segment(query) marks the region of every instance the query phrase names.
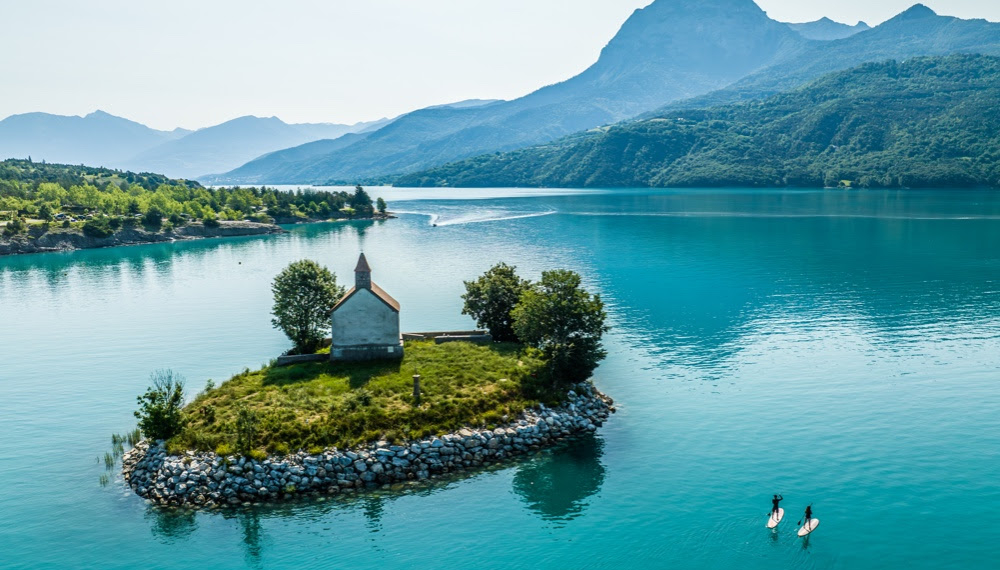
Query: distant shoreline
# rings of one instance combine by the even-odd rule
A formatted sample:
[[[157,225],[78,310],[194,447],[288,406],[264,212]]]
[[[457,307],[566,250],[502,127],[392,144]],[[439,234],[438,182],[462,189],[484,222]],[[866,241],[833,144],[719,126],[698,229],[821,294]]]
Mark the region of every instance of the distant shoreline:
[[[264,223],[245,221],[219,221],[218,227],[207,227],[198,221],[169,231],[150,231],[139,227],[122,229],[107,237],[98,238],[85,235],[80,228],[53,228],[44,232],[34,226],[28,233],[7,238],[0,237],[0,257],[14,255],[62,252],[91,249],[206,239],[255,236],[288,233],[277,223]],[[282,225],[292,225],[333,221],[354,221],[349,219],[326,220],[307,219],[303,220],[280,220]],[[377,214],[371,217],[357,218],[353,220],[385,220],[396,216]]]

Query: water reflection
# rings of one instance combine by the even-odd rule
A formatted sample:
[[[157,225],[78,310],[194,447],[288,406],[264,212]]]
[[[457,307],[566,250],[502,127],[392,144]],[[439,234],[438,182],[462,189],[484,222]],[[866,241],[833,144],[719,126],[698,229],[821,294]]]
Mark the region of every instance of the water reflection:
[[[546,520],[563,522],[574,519],[582,513],[588,504],[587,499],[599,491],[604,481],[605,469],[601,462],[604,441],[591,434],[550,452],[545,453],[519,466],[513,480],[513,489],[527,507]]]
[[[366,519],[366,526],[373,534],[382,530],[382,517],[384,513],[384,498],[380,495],[373,495],[362,498],[362,511]]]
[[[256,510],[252,509],[242,513],[238,517],[242,532],[243,542],[248,563],[255,567],[259,566],[262,552],[262,534],[260,518]]]
[[[146,510],[145,518],[150,523],[152,534],[166,544],[171,544],[186,539],[197,529],[196,512],[192,510],[182,509],[169,509],[151,508]]]

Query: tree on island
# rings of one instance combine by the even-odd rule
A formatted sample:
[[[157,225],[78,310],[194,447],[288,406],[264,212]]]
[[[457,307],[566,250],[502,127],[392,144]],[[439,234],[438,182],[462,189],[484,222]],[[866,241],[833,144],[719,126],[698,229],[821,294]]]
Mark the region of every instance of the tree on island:
[[[607,354],[601,343],[603,333],[609,329],[605,324],[606,315],[599,295],[594,295],[581,288],[581,279],[578,273],[567,270],[543,271],[541,280],[524,291],[512,312],[514,331],[521,342],[540,349],[548,362],[550,377],[553,387],[565,386],[588,379],[598,364]]]
[[[184,399],[183,391],[184,387],[183,377],[169,369],[156,371],[151,374],[152,385],[142,396],[136,397],[141,408],[133,413],[138,420],[138,426],[144,437],[151,440],[166,440],[180,433],[184,426],[184,422],[181,415]]]
[[[530,282],[519,277],[515,272],[516,267],[501,262],[493,266],[484,274],[474,281],[464,281],[466,292],[462,297],[464,304],[462,314],[468,315],[475,319],[479,327],[486,328],[496,341],[517,341],[518,338],[514,331],[511,313],[525,290],[530,286]]]
[[[326,268],[311,260],[300,260],[292,263],[276,276],[272,284],[274,298],[272,326],[282,330],[294,344],[296,353],[309,353],[315,350],[331,326],[330,314],[337,301],[344,293],[344,288],[338,286],[335,275]]]
[[[376,203],[377,210],[380,214],[385,215],[387,208],[387,204],[382,197],[378,197]]]
[[[349,206],[355,210],[359,214],[365,216],[371,216],[374,212],[373,203],[371,198],[361,185],[356,186],[354,194],[349,198]]]

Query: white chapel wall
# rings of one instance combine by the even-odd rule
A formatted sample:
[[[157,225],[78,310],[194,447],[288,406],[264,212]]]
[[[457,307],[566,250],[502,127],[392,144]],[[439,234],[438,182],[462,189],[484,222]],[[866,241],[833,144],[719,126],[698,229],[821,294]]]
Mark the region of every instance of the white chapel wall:
[[[370,290],[362,289],[357,292],[334,312],[332,318],[332,341],[334,346],[383,345],[399,345],[399,315],[383,302]]]

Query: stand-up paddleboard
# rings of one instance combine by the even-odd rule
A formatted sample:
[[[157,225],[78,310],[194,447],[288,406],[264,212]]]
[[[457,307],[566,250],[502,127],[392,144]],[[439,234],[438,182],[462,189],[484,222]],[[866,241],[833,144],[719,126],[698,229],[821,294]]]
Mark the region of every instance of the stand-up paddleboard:
[[[767,528],[773,529],[780,523],[783,518],[785,512],[783,508],[779,508],[777,512],[772,512],[769,516],[767,524]]]
[[[798,530],[797,534],[801,537],[809,535],[812,532],[818,527],[820,521],[816,518],[812,518],[804,525]]]

